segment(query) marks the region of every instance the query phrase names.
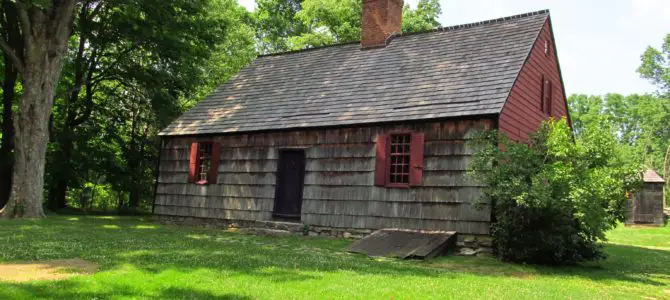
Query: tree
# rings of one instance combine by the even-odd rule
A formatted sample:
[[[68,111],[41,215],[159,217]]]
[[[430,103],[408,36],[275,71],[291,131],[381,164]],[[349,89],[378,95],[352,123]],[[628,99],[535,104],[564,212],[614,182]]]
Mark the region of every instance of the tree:
[[[301,8],[302,0],[257,0],[253,17],[255,25],[257,45],[260,53],[267,53],[282,52],[290,49],[286,40],[292,36],[298,36],[309,31],[307,26],[300,22],[295,21],[296,15]]]
[[[419,32],[433,29],[441,25],[437,20],[441,12],[441,7],[438,0],[422,0],[419,1],[415,10],[410,9],[408,5],[405,5],[403,12],[402,32]]]
[[[42,198],[44,182],[45,158],[48,139],[49,125],[54,93],[61,73],[62,61],[72,29],[75,6],[75,0],[43,1],[16,1],[10,4],[17,11],[17,19],[12,26],[18,26],[22,34],[22,47],[8,44],[4,39],[0,40],[0,46],[5,56],[9,58],[13,66],[21,74],[23,90],[16,113],[13,117],[15,133],[14,144],[14,158],[11,197],[0,213],[4,217],[43,217]],[[4,27],[2,31],[7,32],[8,27]]]
[[[50,146],[48,175],[49,207],[54,210],[65,207],[68,190],[83,188],[88,182],[111,183],[120,195],[120,209],[137,210],[141,200],[150,198],[157,150],[157,132],[180,114],[194,102],[248,63],[254,54],[252,29],[248,26],[248,13],[233,0],[163,1],[117,0],[101,2],[92,1],[78,11],[72,50],[69,54],[54,111],[54,140]]]
[[[13,151],[13,146],[14,128],[12,114],[17,95],[16,93],[18,77],[18,70],[14,66],[9,55],[4,55],[2,66],[4,70],[2,77],[2,117],[0,121],[2,125],[0,143],[0,208],[4,207],[9,199],[11,190],[13,159],[12,155]],[[0,9],[2,16],[0,22],[2,29],[2,38],[8,46],[16,50],[17,53],[22,53],[22,38],[21,33],[17,19],[17,12],[13,4],[7,0],[3,0]]]
[[[659,88],[659,93],[666,101],[666,105],[662,108],[666,116],[670,115],[670,91],[670,33],[665,38],[661,50],[656,49],[650,46],[646,50],[641,57],[642,63],[637,72],[644,78],[649,80]],[[670,176],[670,138],[664,140],[661,148],[666,150],[663,160],[663,171],[666,182],[666,197],[670,190]],[[666,117],[664,125],[666,129],[670,117]]]
[[[580,94],[573,94],[568,99],[568,103],[573,131],[578,138],[583,132],[585,128],[592,125],[598,119],[600,115],[604,113],[604,102],[603,97],[597,96],[591,96]]]
[[[316,47],[333,44],[352,42],[360,39],[362,10],[361,1],[355,0],[313,0],[291,1],[259,0],[254,16],[256,20],[261,53],[276,52]],[[438,0],[420,0],[416,9],[412,9],[406,4],[403,9],[403,32],[413,32],[429,30],[439,26],[437,19],[441,11]]]
[[[667,125],[670,121],[670,99],[664,98],[654,95],[634,95],[625,96],[618,94],[608,94],[603,97],[598,96],[572,95],[568,99],[575,135],[580,136],[585,127],[597,126],[597,122],[606,122],[615,129],[617,141],[623,145],[638,148],[639,152],[648,167],[658,170],[662,170],[667,146],[670,142],[670,129]]]
[[[308,31],[296,36],[292,36],[287,39],[287,43],[291,49],[295,50],[305,48],[322,46],[337,43],[342,43],[359,40],[360,36],[362,10],[361,1],[353,0],[304,0],[301,6],[301,10],[296,14],[295,19],[308,29]]]
[[[665,38],[662,46],[660,50],[649,46],[645,51],[641,57],[642,64],[638,69],[638,73],[644,78],[649,80],[659,88],[659,93],[666,98],[670,96],[670,33]]]
[[[485,134],[474,142],[474,149],[478,149],[472,162],[473,176],[487,185],[479,205],[491,205],[495,221],[491,228],[495,253],[504,260],[543,264],[570,264],[603,258],[605,254],[597,242],[606,240],[605,232],[624,220],[624,210],[628,192],[635,191],[639,186],[641,175],[639,162],[631,158],[630,149],[619,145],[615,138],[616,132],[604,118],[583,129],[581,136],[574,139],[566,120],[544,122],[539,131],[532,136],[529,144],[516,143],[494,132]]]

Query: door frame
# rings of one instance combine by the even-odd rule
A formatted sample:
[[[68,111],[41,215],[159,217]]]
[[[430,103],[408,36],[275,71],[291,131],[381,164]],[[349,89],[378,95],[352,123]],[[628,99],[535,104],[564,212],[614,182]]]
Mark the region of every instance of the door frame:
[[[278,151],[277,161],[277,165],[275,173],[275,192],[272,215],[273,219],[279,219],[302,220],[302,206],[304,189],[304,185],[306,169],[307,158],[306,157],[306,148],[279,148]],[[299,178],[299,188],[298,199],[300,210],[297,216],[281,214],[276,212],[277,210],[277,199],[279,195],[280,191],[280,187],[279,180],[281,163],[283,154],[288,152],[297,152],[302,154],[302,167],[300,171]]]

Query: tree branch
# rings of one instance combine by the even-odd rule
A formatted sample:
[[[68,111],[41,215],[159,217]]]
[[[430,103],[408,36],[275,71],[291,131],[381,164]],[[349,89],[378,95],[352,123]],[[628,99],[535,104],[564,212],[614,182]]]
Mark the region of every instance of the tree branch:
[[[113,59],[112,63],[105,69],[100,71],[97,75],[91,79],[96,80],[105,75],[119,63],[119,60],[126,56],[126,55],[132,51],[137,48],[137,45],[132,45],[132,46],[125,50],[118,53],[117,57]]]
[[[92,74],[95,72],[97,64],[97,51],[94,51],[88,65],[86,84],[86,98],[84,110],[82,114],[72,120],[71,126],[75,127],[80,125],[89,120],[94,108],[95,104],[93,100],[93,89]]]
[[[64,51],[67,47],[68,38],[70,37],[73,31],[74,16],[75,8],[74,10],[75,3],[80,1],[68,0],[62,0],[59,4],[54,6],[49,16],[55,21],[49,35],[51,40],[48,45],[58,52]]]
[[[14,67],[19,73],[23,74],[24,72],[24,67],[23,63],[19,57],[6,41],[4,39],[0,39],[0,47],[5,55],[9,58],[12,63]]]
[[[21,1],[18,1],[14,2],[20,22],[22,26],[23,36],[27,36],[31,35],[30,30],[31,30],[31,26],[32,24],[28,15],[27,8],[24,3],[20,2]]]

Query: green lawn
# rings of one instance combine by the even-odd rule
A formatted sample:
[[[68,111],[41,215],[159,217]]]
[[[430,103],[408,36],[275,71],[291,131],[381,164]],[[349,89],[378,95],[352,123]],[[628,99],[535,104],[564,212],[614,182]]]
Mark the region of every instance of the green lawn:
[[[597,298],[640,299],[670,299],[670,228],[618,228],[610,234],[611,242],[606,248],[611,257],[605,262],[578,267],[552,268],[501,263],[492,258],[445,257],[428,261],[403,261],[391,259],[373,259],[347,253],[344,249],[351,241],[305,237],[261,237],[212,229],[165,227],[138,218],[113,217],[52,216],[44,220],[0,221],[0,263],[82,258],[100,264],[100,272],[90,275],[81,275],[58,281],[38,281],[19,283],[0,283],[0,299],[25,298],[85,299],[134,298],[244,299],[249,298],[290,299],[294,298],[393,299],[447,298],[488,299],[494,298],[515,299],[529,298],[540,299],[554,298],[591,299]]]

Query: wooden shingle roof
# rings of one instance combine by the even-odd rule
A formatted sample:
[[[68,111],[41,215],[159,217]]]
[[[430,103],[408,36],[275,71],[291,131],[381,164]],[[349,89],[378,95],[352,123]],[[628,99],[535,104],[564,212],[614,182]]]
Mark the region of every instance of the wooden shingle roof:
[[[652,169],[648,169],[644,172],[643,177],[643,181],[647,183],[665,183],[664,179],[660,176]]]
[[[396,36],[386,48],[361,50],[358,43],[353,43],[259,57],[237,75],[176,120],[159,134],[163,136],[208,134],[333,126],[499,114],[518,75],[537,37],[549,15],[547,10],[476,23],[442,28],[429,32]]]

